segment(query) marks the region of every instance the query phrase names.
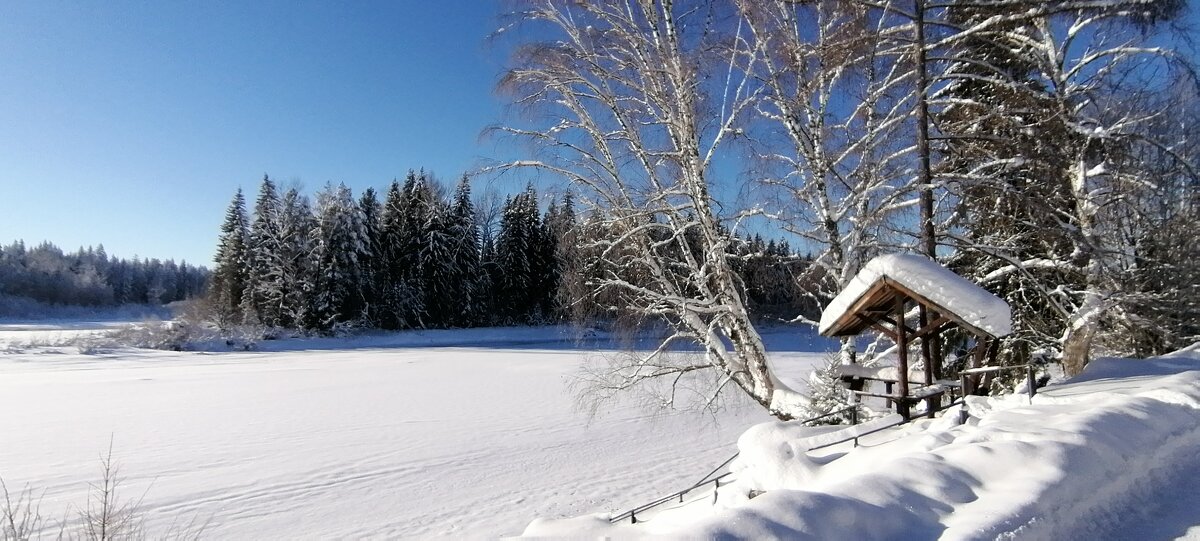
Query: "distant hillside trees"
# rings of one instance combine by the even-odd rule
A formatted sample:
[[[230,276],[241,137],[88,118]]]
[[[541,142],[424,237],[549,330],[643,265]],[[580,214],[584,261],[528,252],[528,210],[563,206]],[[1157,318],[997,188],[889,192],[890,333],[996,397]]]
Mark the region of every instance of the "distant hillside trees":
[[[423,170],[408,172],[403,182],[393,181],[381,198],[369,188],[356,200],[345,184],[328,184],[315,195],[316,205],[294,188],[280,197],[275,182],[265,176],[251,217],[240,189],[231,203],[220,233],[210,300],[216,321],[223,326],[249,324],[323,332],[343,327],[395,329],[541,324],[577,319],[618,317],[597,287],[605,267],[592,261],[595,238],[582,232],[571,192],[549,199],[543,212],[542,199],[532,184],[494,208],[477,209],[466,176],[449,191]],[[786,243],[755,238],[737,243],[729,256],[743,272],[753,306],[765,316],[780,316],[800,304],[794,273],[806,261],[791,253]]]
[[[50,242],[44,242],[31,248],[19,240],[5,246],[0,246],[0,294],[15,297],[22,297],[46,304],[97,307],[130,304],[160,305],[197,296],[206,290],[209,274],[205,268],[168,260],[134,258],[130,260],[108,256],[103,246],[81,248],[69,254]]]

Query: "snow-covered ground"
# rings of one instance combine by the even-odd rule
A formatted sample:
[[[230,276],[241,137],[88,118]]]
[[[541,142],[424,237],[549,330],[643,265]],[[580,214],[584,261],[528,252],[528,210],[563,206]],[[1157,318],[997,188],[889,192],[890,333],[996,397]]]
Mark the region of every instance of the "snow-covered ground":
[[[555,329],[493,329],[383,335],[347,340],[291,340],[259,343],[260,351],[235,353],[168,352],[122,349],[84,356],[71,347],[49,347],[67,335],[97,330],[80,324],[73,328],[0,327],[0,475],[12,491],[28,485],[42,496],[41,512],[53,521],[84,504],[89,483],[100,478],[99,458],[111,441],[126,499],[143,499],[141,506],[152,538],[174,524],[209,520],[204,537],[215,539],[452,538],[489,538],[520,533],[532,517],[560,518],[598,510],[621,510],[691,483],[733,453],[738,434],[767,417],[755,408],[735,408],[713,416],[683,413],[654,415],[627,403],[591,421],[575,405],[567,384],[583,362],[605,352],[598,341],[584,348]],[[806,352],[829,344],[786,330],[767,337],[783,352],[777,357],[793,378],[802,378],[823,355]]]
[[[624,538],[649,535],[692,538],[793,539],[1200,539],[1200,353],[1197,347],[1153,360],[1101,359],[1093,362],[1080,377],[1044,389],[1031,401],[1024,395],[969,400],[969,422],[959,426],[954,411],[940,419],[913,423],[875,434],[863,446],[809,451],[824,439],[825,428],[807,428],[771,421],[748,430],[739,440],[740,457],[732,464],[733,483],[710,496],[651,515],[647,513],[637,525],[610,525],[603,513],[558,521],[534,521],[525,534]]]
[[[79,339],[98,335],[131,324],[127,321],[87,320],[45,321],[10,323],[0,322],[0,350],[9,349],[61,345],[71,343]]]
[[[69,328],[0,327],[0,474],[11,490],[32,486],[51,524],[85,503],[88,485],[100,476],[99,458],[112,439],[125,499],[139,499],[151,536],[191,520],[208,521],[207,538],[488,538],[520,534],[813,539],[1200,539],[1200,353],[1194,350],[1148,361],[1105,359],[1093,363],[1082,377],[1042,390],[1031,404],[1024,396],[973,400],[969,423],[959,426],[952,418],[921,421],[866,437],[857,449],[848,444],[806,453],[808,446],[831,439],[822,429],[797,428],[772,421],[754,407],[734,408],[714,416],[684,413],[654,415],[625,403],[593,421],[576,408],[567,384],[582,364],[612,348],[601,335],[581,342],[561,329],[492,329],[386,334],[347,339],[297,339],[259,343],[260,351],[232,353],[177,352],[119,349],[85,355],[54,340],[99,329],[76,323]],[[730,486],[681,506],[645,513],[637,526],[608,524],[607,516],[691,484],[740,447]],[[832,345],[792,330],[766,334],[787,380],[800,381]]]

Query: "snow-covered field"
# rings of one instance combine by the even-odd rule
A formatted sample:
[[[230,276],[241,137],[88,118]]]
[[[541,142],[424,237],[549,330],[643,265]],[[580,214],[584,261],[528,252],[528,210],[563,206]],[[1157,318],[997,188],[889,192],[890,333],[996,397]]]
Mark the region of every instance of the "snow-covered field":
[[[599,344],[584,351],[555,329],[503,329],[395,334],[348,340],[292,340],[261,343],[261,351],[241,353],[166,352],[124,349],[83,356],[73,347],[51,347],[58,339],[96,330],[75,324],[74,328],[0,327],[0,475],[12,491],[28,485],[42,496],[41,512],[54,522],[85,503],[88,485],[100,477],[99,458],[111,441],[125,499],[140,500],[150,535],[195,519],[209,522],[204,537],[215,539],[452,538],[489,538],[520,533],[531,519],[564,517],[600,510],[620,510],[689,484],[733,453],[738,434],[767,417],[754,408],[735,408],[715,416],[682,413],[657,416],[625,403],[593,421],[577,409],[566,383],[589,357],[605,354]],[[803,377],[822,355],[804,352],[827,344],[787,332],[769,338],[784,350],[779,359],[793,377]]]
[[[856,449],[847,445],[806,453],[824,429],[796,428],[772,421],[754,407],[736,407],[713,416],[684,413],[653,415],[633,404],[620,404],[593,421],[577,409],[567,384],[581,365],[612,346],[601,337],[581,345],[560,329],[502,329],[386,334],[348,339],[295,339],[262,343],[260,351],[235,353],[170,352],[118,349],[85,355],[54,340],[98,330],[78,323],[68,328],[0,328],[0,473],[10,490],[33,487],[51,525],[82,506],[111,439],[125,500],[138,500],[151,537],[192,520],[208,521],[204,537],[217,539],[312,538],[490,538],[520,534],[818,539],[1200,539],[1200,352],[1193,350],[1149,361],[1106,359],[1094,362],[1083,376],[1042,390],[1031,404],[1024,396],[972,399],[970,422],[958,426],[954,414],[872,434]],[[730,484],[722,488],[714,506],[711,494],[641,515],[639,525],[608,525],[607,516],[689,485],[741,447]],[[831,344],[792,330],[766,335],[788,380],[802,379]]]

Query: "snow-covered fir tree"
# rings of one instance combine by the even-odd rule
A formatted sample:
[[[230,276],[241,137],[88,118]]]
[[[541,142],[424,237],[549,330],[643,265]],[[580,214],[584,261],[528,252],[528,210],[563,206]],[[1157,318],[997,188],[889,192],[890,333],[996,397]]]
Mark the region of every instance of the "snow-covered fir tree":
[[[284,292],[279,262],[280,228],[279,210],[280,202],[275,184],[268,176],[264,175],[255,207],[253,223],[250,228],[248,247],[248,279],[247,294],[243,296],[243,307],[244,317],[267,326],[275,326],[280,325]]]
[[[236,323],[240,320],[242,297],[247,285],[247,244],[248,228],[244,196],[239,187],[229,207],[222,225],[217,249],[210,292],[210,299],[219,325],[223,326]],[[107,260],[106,254],[102,259]]]
[[[471,197],[471,189],[468,177],[464,175],[460,180],[454,191],[448,222],[448,234],[452,243],[451,263],[445,280],[454,290],[453,308],[448,317],[447,323],[452,326],[465,327],[473,326],[479,321],[483,308],[480,303],[482,294],[480,279],[480,239],[476,224],[476,213]]]
[[[307,196],[294,187],[286,191],[281,201],[280,218],[280,236],[278,261],[281,292],[281,309],[279,325],[296,328],[303,327],[309,320],[310,304],[309,300],[315,288],[312,250],[315,237],[316,222]]]
[[[583,293],[576,287],[578,281],[569,277],[579,272],[578,225],[573,192],[568,190],[563,194],[561,202],[553,202],[547,212],[545,220],[546,224],[545,228],[552,253],[550,258],[553,286],[548,302],[550,306],[549,312],[555,320],[572,317],[572,306]]]
[[[365,239],[363,252],[360,256],[361,288],[360,294],[364,302],[364,324],[373,327],[379,326],[383,285],[383,280],[386,275],[384,252],[381,233],[382,219],[382,206],[373,188],[367,188],[360,197],[358,203]]]
[[[360,318],[365,305],[361,295],[361,273],[359,257],[365,251],[366,237],[358,207],[349,188],[342,184],[335,186],[330,182],[317,195],[317,227],[313,249],[314,273],[314,290],[312,296],[312,311],[310,315],[310,325],[318,329],[327,330],[337,324]]]
[[[503,209],[495,250],[496,277],[493,286],[497,315],[504,321],[510,323],[525,323],[540,320],[545,291],[537,288],[543,285],[547,271],[544,228],[537,202],[537,192],[530,184],[526,190],[506,200]]]
[[[399,329],[419,326],[421,307],[418,286],[412,275],[416,266],[417,247],[410,227],[412,223],[407,214],[406,192],[416,184],[415,173],[410,172],[403,187],[396,180],[391,183],[383,207],[380,232],[383,260],[381,264],[382,272],[380,282],[381,307],[379,316],[383,329]]]
[[[454,274],[456,241],[452,224],[449,205],[439,194],[434,180],[422,174],[413,195],[413,205],[410,211],[416,217],[422,218],[417,230],[419,235],[418,267],[424,310],[423,325],[430,327],[445,327],[451,325],[458,310],[458,284],[449,280]]]

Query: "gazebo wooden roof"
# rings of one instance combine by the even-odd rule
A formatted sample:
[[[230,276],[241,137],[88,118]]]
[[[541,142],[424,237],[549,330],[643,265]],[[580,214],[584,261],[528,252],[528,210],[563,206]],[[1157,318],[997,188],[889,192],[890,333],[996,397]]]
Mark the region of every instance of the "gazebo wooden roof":
[[[975,284],[922,256],[892,254],[878,257],[867,263],[846,288],[833,300],[821,316],[820,334],[833,337],[855,336],[869,329],[882,332],[897,344],[899,394],[891,394],[892,381],[888,383],[888,398],[902,415],[908,418],[910,405],[919,400],[933,400],[937,393],[930,392],[942,371],[942,353],[937,338],[946,329],[957,326],[977,338],[971,365],[979,367],[997,339],[1011,331],[1011,314],[1007,303]],[[925,363],[924,388],[911,393],[908,378],[908,348],[912,340],[920,340],[922,357]],[[862,391],[863,380],[855,376],[846,376],[854,391]],[[912,308],[916,308],[916,320],[910,324]]]
[[[939,314],[937,318],[918,329],[908,331],[913,339],[932,333],[940,332],[945,325],[954,324],[977,336],[996,338],[991,332],[976,327],[936,302],[910,289],[897,281],[886,276],[882,276],[827,330],[821,332],[826,336],[834,337],[855,336],[871,328],[882,331],[894,338],[894,331],[879,327],[880,322],[895,325],[894,308],[898,299],[904,298],[924,307],[931,312]]]

